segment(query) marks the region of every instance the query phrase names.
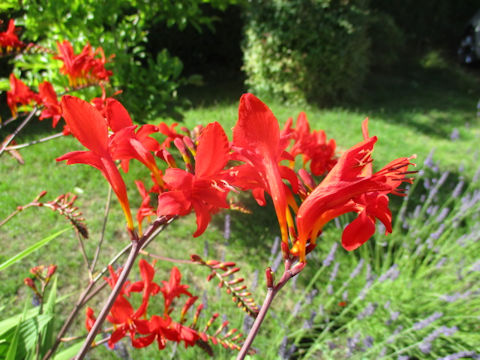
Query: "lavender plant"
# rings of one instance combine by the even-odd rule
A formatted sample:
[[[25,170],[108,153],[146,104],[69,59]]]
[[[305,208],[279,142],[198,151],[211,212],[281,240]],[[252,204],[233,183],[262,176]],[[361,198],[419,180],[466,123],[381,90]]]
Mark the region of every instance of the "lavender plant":
[[[480,291],[476,286],[480,278],[480,263],[478,255],[480,195],[478,175],[470,182],[461,176],[454,182],[450,173],[440,171],[432,156],[428,156],[417,180],[410,189],[399,208],[393,235],[386,238],[381,230],[376,232],[375,240],[361,249],[356,258],[333,245],[329,251],[328,238],[337,236],[341,229],[333,227],[324,233],[325,243],[322,253],[327,255],[317,260],[317,268],[310,274],[297,303],[292,305],[290,315],[277,332],[275,339],[281,351],[273,350],[263,358],[302,359],[447,359],[480,358],[478,324],[480,313]],[[303,324],[301,329],[292,331],[292,324]]]

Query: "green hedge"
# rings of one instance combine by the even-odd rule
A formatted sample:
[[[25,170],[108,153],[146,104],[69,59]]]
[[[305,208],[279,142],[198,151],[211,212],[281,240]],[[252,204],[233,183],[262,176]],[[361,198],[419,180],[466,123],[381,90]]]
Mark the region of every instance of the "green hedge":
[[[247,84],[251,91],[262,97],[274,97],[291,102],[302,102],[307,101],[326,105],[355,97],[361,87],[368,68],[369,39],[367,34],[368,22],[368,0],[274,0],[270,1],[252,0],[246,14],[244,53],[244,70],[247,76]]]

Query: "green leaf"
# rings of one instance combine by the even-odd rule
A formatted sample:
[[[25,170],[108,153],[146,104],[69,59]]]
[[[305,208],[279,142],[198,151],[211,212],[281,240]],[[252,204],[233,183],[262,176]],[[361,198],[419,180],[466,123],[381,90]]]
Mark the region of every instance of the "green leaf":
[[[52,240],[54,239],[63,233],[70,229],[71,228],[65,228],[65,229],[58,231],[58,232],[43,239],[9,259],[0,265],[0,272],[17,262],[21,260],[33,252],[37,250],[47,244]]]
[[[41,336],[40,353],[40,357],[43,358],[43,355],[52,347],[54,340],[54,321],[55,317],[54,315],[57,292],[57,276],[55,276],[53,282],[49,295],[47,302],[44,306],[44,313],[51,316],[51,320],[45,327],[42,332]]]
[[[21,320],[23,315],[23,320],[27,320],[34,317],[38,316],[39,307],[35,307],[27,311],[25,315],[19,314],[13,316],[0,322],[0,345],[2,339],[6,338],[6,333],[16,326],[17,322]],[[73,293],[62,296],[56,300],[56,303],[59,303],[73,295]]]
[[[5,360],[15,360],[17,352],[19,341],[20,327],[22,322],[22,318],[21,318],[18,323],[15,329],[15,332],[13,338],[10,343]]]

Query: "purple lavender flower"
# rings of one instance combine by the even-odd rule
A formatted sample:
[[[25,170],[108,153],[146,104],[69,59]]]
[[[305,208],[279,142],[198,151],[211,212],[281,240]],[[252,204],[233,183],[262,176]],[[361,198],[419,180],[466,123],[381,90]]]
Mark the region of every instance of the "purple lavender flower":
[[[436,267],[438,269],[439,269],[445,264],[448,259],[447,257],[443,257],[437,262]]]
[[[424,166],[426,167],[430,167],[430,168],[434,166],[433,157],[435,150],[435,148],[433,148],[427,156],[424,162]]]
[[[418,331],[426,327],[435,321],[443,316],[443,313],[437,311],[428,317],[413,324],[413,329]]]
[[[280,237],[276,236],[274,239],[274,241],[271,250],[271,255],[269,260],[268,263],[272,263],[274,257],[277,253],[279,251]]]
[[[370,348],[372,347],[374,342],[374,338],[371,336],[369,335],[365,337],[363,341],[363,344],[365,348]]]
[[[205,240],[204,243],[204,247],[203,252],[204,258],[208,258],[209,252],[209,245],[208,241]]]
[[[367,280],[364,286],[361,290],[358,296],[359,300],[363,300],[365,297],[373,282],[373,280]]]
[[[378,278],[378,281],[381,282],[385,281],[388,279],[392,280],[393,282],[399,275],[398,264],[393,264],[387,271]]]
[[[357,349],[357,345],[360,339],[360,335],[358,332],[352,337],[348,337],[347,340],[348,354],[350,355],[354,353]]]
[[[230,238],[231,220],[230,214],[226,214],[225,216],[224,225],[224,239],[228,241]]]
[[[436,359],[439,360],[455,360],[467,358],[476,359],[476,360],[480,359],[480,354],[477,353],[473,351],[463,351],[448,355],[447,356],[442,358],[440,358]]]
[[[452,197],[454,198],[458,198],[463,188],[464,184],[464,180],[462,179],[460,179],[460,180],[455,187],[452,193]]]
[[[254,322],[254,319],[248,315],[245,315],[243,325],[243,331],[244,333],[248,333],[250,330]]]
[[[378,306],[378,304],[369,302],[361,313],[357,315],[357,319],[360,320],[370,316],[373,314]]]
[[[271,267],[274,272],[277,270],[283,259],[283,254],[280,252],[279,252],[273,263]]]
[[[352,279],[358,276],[363,267],[364,261],[363,257],[358,263],[357,265],[351,273],[350,276],[351,280]]]
[[[450,211],[450,209],[448,208],[443,208],[440,213],[435,220],[437,222],[442,222],[448,215]]]
[[[258,278],[259,273],[258,269],[256,269],[253,274],[253,277],[252,282],[250,287],[251,291],[254,291],[258,285]]]
[[[278,354],[281,359],[287,360],[288,358],[285,357],[287,350],[288,341],[288,337],[286,336],[284,336],[278,350]]]
[[[425,354],[429,354],[431,352],[431,348],[432,346],[431,342],[421,342],[418,346],[421,352]]]
[[[332,282],[336,279],[337,276],[340,263],[339,262],[335,262],[334,267],[331,272],[329,281]]]
[[[456,128],[454,128],[451,133],[450,135],[450,139],[453,141],[455,141],[459,139],[460,138],[460,134],[458,129]]]
[[[330,295],[334,294],[333,293],[333,287],[331,283],[330,282],[327,286],[327,293]]]
[[[208,309],[208,298],[207,291],[204,291],[202,295],[202,301],[203,307],[204,309]],[[203,315],[203,313],[200,314]]]
[[[332,246],[329,253],[325,259],[324,258],[323,263],[322,265],[326,267],[330,266],[334,259],[336,251],[338,247],[338,243],[336,241]]]

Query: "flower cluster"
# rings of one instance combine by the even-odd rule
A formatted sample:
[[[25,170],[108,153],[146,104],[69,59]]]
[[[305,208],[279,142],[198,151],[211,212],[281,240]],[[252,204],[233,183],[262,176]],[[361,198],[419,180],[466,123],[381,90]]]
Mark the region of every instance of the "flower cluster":
[[[105,57],[103,49],[99,47],[95,50],[92,49],[91,45],[87,43],[79,54],[75,54],[72,44],[67,39],[62,42],[57,42],[58,54],[53,57],[63,62],[60,72],[68,77],[70,86],[76,87],[80,86],[84,86],[92,84],[96,84],[102,81],[107,82],[112,75],[112,71],[106,70],[105,65],[110,60]]]
[[[57,270],[57,266],[52,264],[47,267],[43,265],[36,266],[30,269],[30,273],[34,276],[32,277],[28,277],[24,279],[24,284],[31,288],[35,294],[36,300],[42,303],[45,290],[50,281]],[[40,288],[37,287],[36,282],[40,282]]]
[[[10,19],[6,31],[0,33],[0,54],[4,53],[8,53],[18,51],[26,45],[21,41],[20,41],[17,35],[19,29],[15,27],[14,19]]]
[[[294,129],[290,120],[282,131],[277,120],[269,108],[251,93],[241,96],[238,121],[233,130],[233,141],[230,142],[222,126],[215,122],[193,132],[183,129],[186,135],[178,134],[173,127],[148,125],[137,128],[132,122],[126,109],[115,99],[106,99],[106,107],[101,111],[83,100],[70,96],[63,96],[61,104],[65,120],[72,133],[89,151],[78,151],[64,155],[56,160],[67,160],[67,164],[86,163],[99,169],[112,186],[124,210],[129,230],[135,231],[125,185],[114,161],[120,159],[123,170],[128,171],[129,160],[136,159],[150,169],[153,185],[148,192],[143,183],[137,182],[143,201],[137,214],[138,228],[141,234],[142,221],[155,215],[170,218],[195,212],[198,227],[193,236],[199,236],[205,231],[214,212],[231,207],[226,197],[232,191],[251,191],[259,205],[266,205],[265,192],[272,198],[280,228],[284,258],[295,258],[304,263],[306,254],[315,247],[316,240],[326,223],[338,216],[351,212],[359,214],[344,230],[341,243],[346,250],[354,250],[374,235],[376,218],[380,220],[388,233],[392,231],[388,194],[404,195],[399,187],[402,182],[411,182],[408,169],[414,156],[396,159],[374,174],[372,167],[372,151],[377,138],[368,136],[368,119],[362,125],[364,140],[346,151],[337,159],[335,155],[335,142],[331,139],[327,144],[325,132],[311,132],[305,113],[300,115]],[[185,162],[185,169],[179,168],[169,148],[173,142]],[[297,155],[303,156],[303,168],[295,172],[292,165]],[[155,133],[167,136],[161,144],[151,137]],[[167,168],[162,172],[157,166],[157,159]],[[313,175],[325,175],[318,184]],[[310,162],[311,173],[304,167]],[[152,198],[157,200],[156,206],[151,204]]]
[[[59,72],[67,77],[70,87],[66,91],[79,89],[86,86],[99,85],[105,94],[105,85],[109,80],[113,73],[104,67],[114,56],[106,57],[101,46],[94,50],[91,45],[87,43],[79,54],[75,54],[72,44],[67,40],[58,43],[58,53],[34,44],[27,45],[18,39],[17,34],[18,30],[14,24],[14,19],[9,21],[8,29],[4,32],[0,32],[0,54],[7,52],[16,51],[33,48],[46,53],[53,54],[53,58],[62,61],[62,65]],[[58,99],[58,97],[53,85],[47,81],[42,82],[38,87],[38,93],[31,89],[21,80],[12,73],[10,76],[10,89],[7,93],[7,103],[14,118],[17,116],[19,105],[28,106],[35,104],[43,109],[38,119],[52,118],[54,128],[62,116],[61,108]],[[99,105],[102,99],[92,99]],[[68,128],[63,132],[68,135]]]
[[[132,346],[136,348],[142,348],[150,345],[156,341],[159,349],[163,350],[168,342],[183,343],[185,347],[193,346],[200,342],[206,343],[210,340],[214,345],[220,340],[213,336],[207,335],[206,332],[211,324],[205,327],[204,331],[199,331],[197,321],[204,306],[198,306],[191,325],[186,327],[186,314],[199,297],[194,296],[187,290],[188,286],[181,283],[182,276],[177,267],[172,267],[169,281],[162,281],[162,286],[154,282],[155,268],[142,258],[139,265],[141,280],[133,283],[126,282],[122,288],[110,311],[107,321],[115,325],[108,341],[109,348],[114,348],[115,344],[126,336],[130,337]],[[151,298],[160,293],[163,297],[163,314],[147,316]],[[90,331],[96,319],[92,308],[86,308],[85,328]],[[122,268],[116,272],[110,267],[110,277],[104,278],[113,289],[117,281]],[[172,314],[175,309],[175,305],[182,297],[186,297],[177,322],[172,319]],[[136,310],[129,300],[132,293],[142,293],[142,302]],[[235,348],[239,347],[233,342],[222,341],[229,337],[223,335],[221,345]],[[218,316],[217,314],[211,322]],[[236,340],[242,337],[238,336]]]

